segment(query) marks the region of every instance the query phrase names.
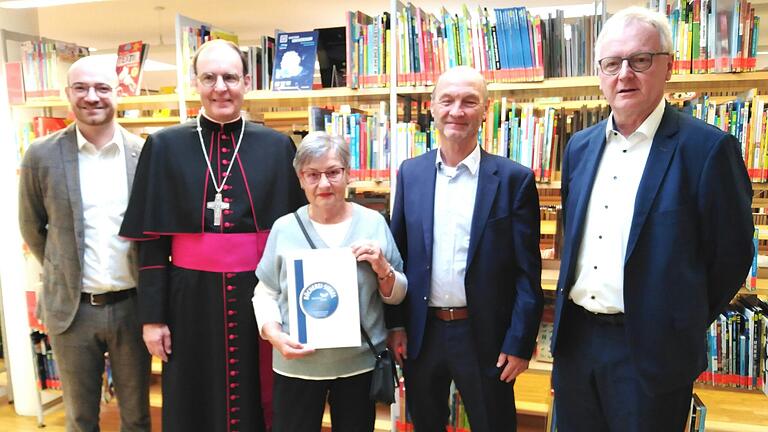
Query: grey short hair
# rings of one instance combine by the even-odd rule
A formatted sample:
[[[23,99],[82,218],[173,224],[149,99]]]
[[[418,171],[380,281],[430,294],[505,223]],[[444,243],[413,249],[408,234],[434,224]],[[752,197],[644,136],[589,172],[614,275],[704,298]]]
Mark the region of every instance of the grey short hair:
[[[661,52],[669,53],[673,53],[672,38],[668,18],[664,15],[656,11],[641,7],[633,6],[621,10],[609,18],[604,24],[595,44],[595,54],[598,61],[602,57],[601,50],[602,44],[608,35],[621,33],[626,25],[633,22],[646,24],[651,26],[657,31],[659,38]]]
[[[349,171],[350,167],[350,152],[349,147],[343,137],[336,135],[332,135],[325,132],[311,132],[303,138],[298,148],[293,161],[293,166],[297,173],[310,162],[322,157],[329,153],[333,153],[341,162],[345,170]]]
[[[479,83],[481,93],[482,103],[484,106],[488,98],[488,94],[487,83],[483,75],[476,69],[469,66],[463,65],[461,66],[456,66],[449,69],[442,73],[439,77],[433,88],[431,95],[431,101],[435,103],[436,93],[442,79],[452,76],[460,76],[466,78],[472,79]]]

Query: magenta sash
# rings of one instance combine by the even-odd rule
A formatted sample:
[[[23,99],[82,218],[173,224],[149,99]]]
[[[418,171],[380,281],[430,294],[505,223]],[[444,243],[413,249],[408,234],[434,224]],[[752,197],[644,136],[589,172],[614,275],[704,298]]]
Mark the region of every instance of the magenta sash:
[[[264,251],[269,231],[260,231],[255,233],[242,233],[228,234],[212,233],[190,234],[177,234],[172,236],[171,251],[173,265],[186,269],[211,272],[234,272],[255,271]]]

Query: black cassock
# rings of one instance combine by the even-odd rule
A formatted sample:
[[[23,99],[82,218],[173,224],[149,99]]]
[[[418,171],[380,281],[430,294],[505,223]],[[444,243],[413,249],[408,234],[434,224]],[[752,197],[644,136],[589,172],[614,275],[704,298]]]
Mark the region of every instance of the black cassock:
[[[287,136],[247,121],[240,150],[234,155],[242,125],[241,120],[222,125],[201,117],[202,137],[217,184],[221,185],[230,166],[230,174],[220,193],[227,208],[222,211],[220,225],[214,225],[214,210],[210,208],[216,193],[201,146],[195,121],[164,129],[150,136],[144,145],[137,169],[133,189],[120,233],[124,237],[139,241],[140,268],[138,288],[141,323],[166,323],[171,331],[172,354],[163,368],[162,382],[163,402],[163,432],[184,431],[262,431],[271,418],[271,348],[259,338],[251,300],[257,280],[254,273],[269,229],[277,218],[294,210],[306,202],[292,166],[295,147]],[[260,369],[262,377],[268,377],[264,392],[260,390]],[[259,363],[260,344],[265,354]]]

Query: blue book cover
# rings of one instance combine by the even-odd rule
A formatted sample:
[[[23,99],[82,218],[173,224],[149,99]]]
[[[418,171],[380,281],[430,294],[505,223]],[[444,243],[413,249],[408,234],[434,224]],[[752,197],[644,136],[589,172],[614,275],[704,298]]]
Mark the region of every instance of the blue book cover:
[[[306,32],[278,33],[276,40],[276,49],[273,78],[273,90],[279,91],[286,90],[312,90],[313,79],[317,53],[318,31],[308,31]]]

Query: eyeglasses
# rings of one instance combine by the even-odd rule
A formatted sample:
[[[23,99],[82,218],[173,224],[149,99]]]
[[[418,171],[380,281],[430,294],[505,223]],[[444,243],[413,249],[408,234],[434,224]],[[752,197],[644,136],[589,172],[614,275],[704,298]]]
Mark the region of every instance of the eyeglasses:
[[[670,53],[664,52],[639,52],[626,57],[606,57],[597,61],[602,72],[607,75],[614,75],[618,74],[622,67],[624,60],[627,60],[630,68],[635,72],[643,72],[649,69],[653,63],[653,57],[657,55],[670,55]]]
[[[227,73],[220,75],[208,72],[197,75],[197,79],[203,86],[208,87],[215,87],[220,76],[227,88],[232,88],[238,85],[243,77],[237,74],[233,73]]]
[[[111,86],[107,84],[101,83],[90,85],[82,83],[75,83],[69,86],[71,92],[76,96],[81,97],[86,96],[89,92],[92,87],[97,95],[97,96],[102,97],[112,94],[113,90]]]
[[[342,179],[345,169],[340,167],[332,168],[325,171],[305,170],[301,171],[301,174],[307,183],[313,185],[319,183],[321,179],[322,175],[325,175],[327,180],[332,183],[337,183]]]

